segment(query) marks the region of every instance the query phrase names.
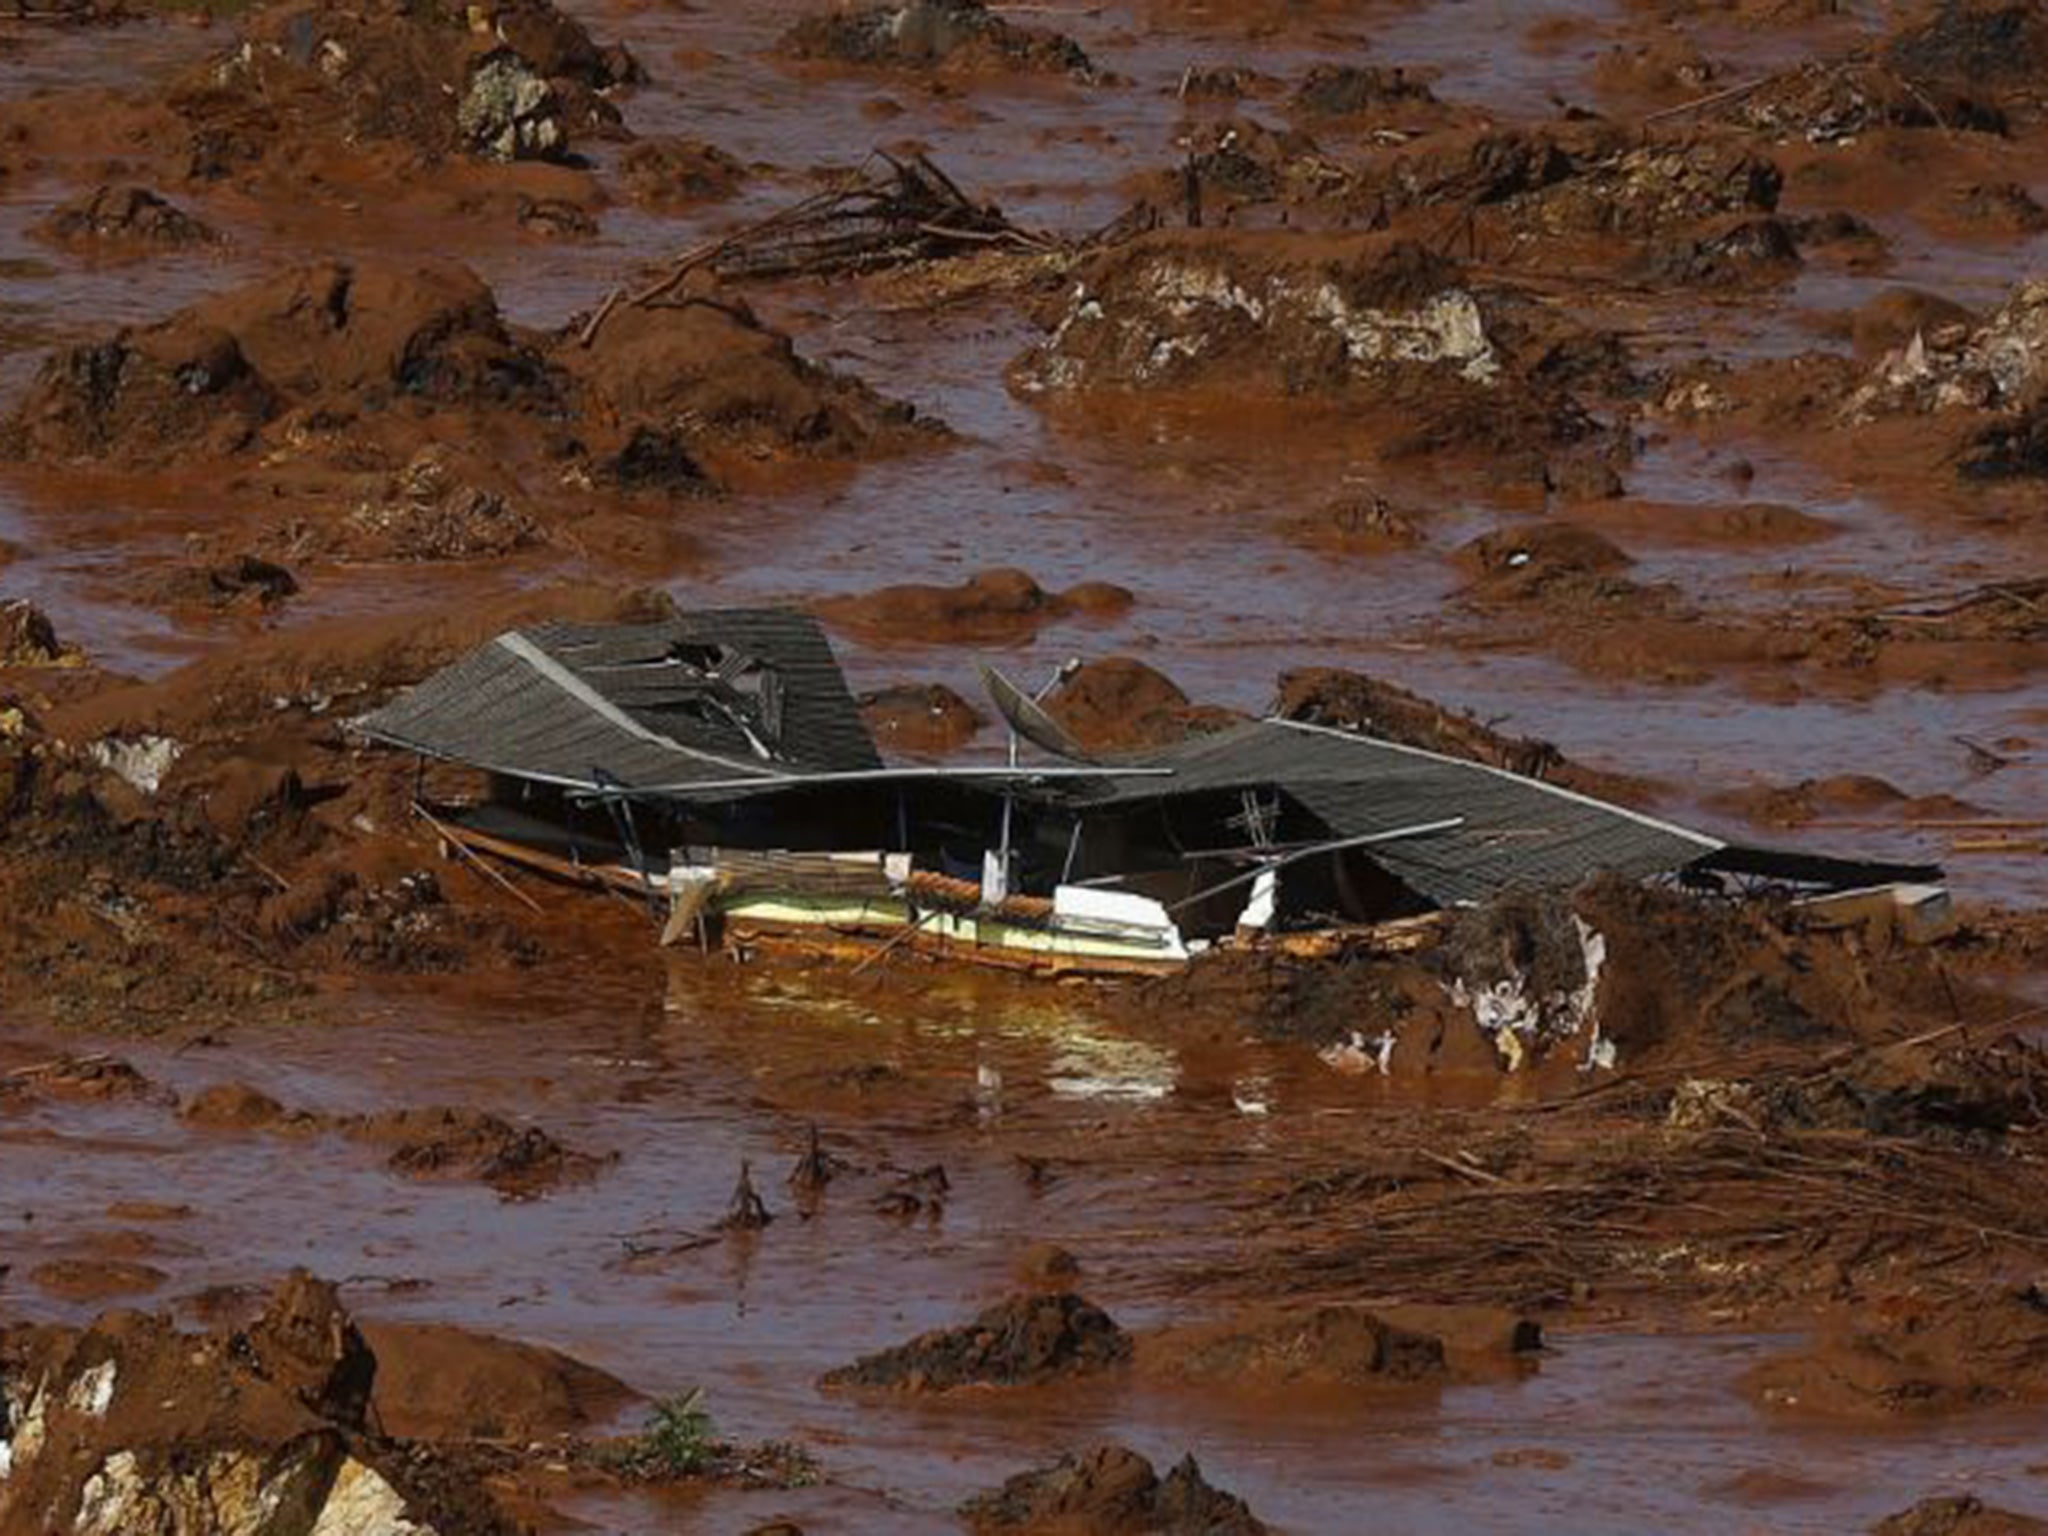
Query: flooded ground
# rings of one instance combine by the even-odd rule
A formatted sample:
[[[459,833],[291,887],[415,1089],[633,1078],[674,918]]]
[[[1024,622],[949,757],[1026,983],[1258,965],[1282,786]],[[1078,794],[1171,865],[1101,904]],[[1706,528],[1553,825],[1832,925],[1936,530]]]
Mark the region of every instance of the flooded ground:
[[[2036,87],[1961,43],[1953,98],[1896,64],[1935,118],[1866,80],[1812,108],[1770,82],[1885,47],[1922,13],[1861,5],[1365,3],[992,6],[1007,23],[1070,35],[1093,74],[794,62],[779,43],[812,4],[575,0],[559,10],[639,60],[641,83],[556,80],[579,160],[491,165],[369,118],[235,117],[230,64],[243,25],[295,48],[291,6],[67,24],[0,17],[0,417],[0,597],[34,603],[68,649],[57,667],[0,667],[0,749],[32,738],[60,764],[34,786],[0,752],[0,852],[25,915],[1,941],[0,1072],[107,1051],[161,1092],[109,1100],[0,1094],[0,1320],[83,1325],[113,1303],[173,1309],[309,1268],[361,1318],[443,1322],[553,1345],[657,1398],[702,1385],[722,1434],[809,1447],[816,1486],[556,1487],[559,1529],[957,1531],[961,1501],[1077,1445],[1117,1440],[1167,1468],[1184,1453],[1279,1531],[1848,1531],[1948,1492],[2048,1519],[2031,1364],[1982,1346],[2008,1391],[1936,1378],[1976,1410],[1820,1422],[1771,1410],[1748,1380],[1890,1288],[2032,1283],[2039,1117],[1862,1126],[1900,1176],[1773,1216],[1851,1134],[1805,1100],[1782,1113],[1811,1168],[1745,1194],[1734,1175],[1645,1161],[1631,1207],[1605,1184],[1556,1255],[1496,1212],[1484,1228],[1547,1281],[1375,1290],[1378,1207],[1315,1226],[1319,1183],[1405,1138],[1456,1153],[1445,1202],[1514,1181],[1537,1212],[1584,1176],[1544,1135],[1655,1144],[1682,1089],[1782,1067],[1801,1085],[1860,1051],[2028,1017],[2044,902],[2043,459],[1976,479],[1956,468],[1980,429],[2041,432],[2036,395],[1896,408],[1878,384],[1928,350],[2030,346],[1984,327],[2048,255],[2048,136]],[[1015,567],[1050,592],[1108,581],[1133,600],[988,636],[834,627],[854,687],[937,681],[974,696],[980,660],[1036,681],[1070,657],[1136,656],[1200,703],[1257,713],[1290,668],[1355,669],[1637,782],[1644,805],[1729,838],[1947,864],[1969,931],[1931,962],[1875,944],[1805,1034],[1728,976],[1795,991],[1834,965],[1787,941],[1779,968],[1729,948],[1672,961],[1669,994],[1744,1019],[1748,1034],[1647,1033],[1587,1122],[1540,1107],[1599,1084],[1502,1079],[1490,1057],[1403,1082],[1335,1068],[1365,1037],[1258,1015],[1233,992],[1160,1000],[999,983],[660,963],[639,913],[557,926],[432,852],[399,767],[347,754],[330,727],[498,615],[626,612],[625,584],[700,605],[812,604]],[[1055,398],[1024,387],[1025,361],[1124,244],[1084,244],[1144,198],[1170,241],[1260,264],[1300,243],[1413,239],[1480,293],[1523,404],[1466,423],[1432,383],[1395,423],[1289,354],[1286,388],[1232,376]],[[1178,1390],[1133,1377],[881,1403],[818,1392],[821,1373],[1002,1300],[1032,1242],[1071,1250],[1087,1296],[1134,1332],[1225,1316],[1272,1293],[1321,1304],[1475,1299],[1543,1313],[1548,1342],[1532,1374],[1359,1396]],[[770,332],[831,376],[788,364],[690,444],[716,485],[651,499],[606,479],[632,412],[624,371],[573,334],[620,285],[812,193],[876,149],[925,154],[1016,225],[1073,243],[1030,261],[731,285],[746,324],[664,360],[696,381]],[[133,336],[224,334],[252,356],[312,301],[246,297],[289,268],[459,260],[489,289],[455,329],[491,363],[447,389],[268,382],[271,398],[119,404]],[[520,1201],[473,1181],[399,1178],[340,1119],[439,1103],[485,1109],[617,1163]],[[49,222],[96,185],[150,184],[221,237],[163,248],[55,241]],[[190,803],[96,794],[71,759],[99,736],[209,738]],[[1509,590],[1474,568],[1473,540],[1565,524],[1612,542],[1614,563]],[[638,196],[634,154],[682,139],[730,157],[731,196]],[[431,457],[502,522],[384,538]],[[328,1122],[289,1132],[195,1126],[176,1106],[231,1081]],[[1327,65],[1399,67],[1429,88],[1319,117],[1294,92]],[[194,600],[174,579],[250,553],[291,568],[289,601]],[[781,1182],[813,1125],[849,1168],[805,1217]],[[1782,222],[1798,254],[1728,278],[1719,239],[1742,220]],[[713,1231],[746,1164],[777,1219],[755,1235]],[[2004,606],[1986,628],[1929,628],[1925,610],[1988,592]],[[875,1206],[935,1163],[949,1187],[908,1218]],[[36,1271],[127,1264],[129,1286],[68,1292]],[[1669,1178],[1671,1222],[1741,1218],[1727,1254],[1651,1211]],[[2036,8],[1977,4],[2020,58]],[[1181,187],[1207,154],[1207,220],[1187,231]],[[1707,169],[1640,168],[1634,150],[1676,144]],[[951,429],[918,438],[855,384]],[[1354,1187],[1392,1200],[1419,1186],[1410,1167]],[[2034,1058],[1997,1056],[1983,1077],[2032,1084]],[[1555,192],[1600,175],[1610,217]],[[288,771],[310,805],[265,820]],[[1250,171],[1205,139],[1236,123]],[[1603,1242],[1612,1273],[1561,1272]],[[431,866],[433,900],[391,895]],[[1396,533],[1356,538],[1361,504]]]
[[[575,1146],[625,1153],[619,1166],[537,1202],[504,1202],[487,1189],[399,1181],[342,1140],[189,1129],[159,1105],[47,1107],[0,1120],[19,1210],[9,1212],[7,1250],[18,1269],[114,1233],[146,1234],[169,1293],[198,1293],[297,1265],[340,1278],[358,1316],[464,1323],[556,1345],[655,1394],[707,1382],[720,1428],[748,1438],[796,1437],[820,1449],[830,1487],[706,1496],[686,1517],[608,1494],[569,1506],[601,1529],[745,1530],[774,1512],[821,1531],[951,1531],[957,1503],[1067,1445],[1114,1438],[1166,1463],[1187,1452],[1279,1529],[1431,1531],[1852,1530],[1893,1512],[1904,1494],[1966,1489],[2015,1510],[2047,1509],[2032,1413],[1906,1430],[1774,1424],[1737,1389],[1742,1373],[1792,1341],[1779,1335],[1557,1331],[1526,1379],[1356,1402],[1306,1392],[1219,1402],[1139,1386],[1086,1384],[941,1405],[852,1403],[818,1394],[815,1379],[850,1356],[951,1321],[1001,1293],[1028,1242],[1054,1240],[1081,1258],[1090,1293],[1133,1328],[1163,1322],[1183,1304],[1179,1273],[1216,1250],[1231,1161],[1270,1152],[1299,1118],[1342,1109],[1283,1052],[1183,1052],[1080,1003],[1023,996],[940,995],[909,1018],[831,978],[715,982],[693,972],[662,985],[644,974],[599,985],[357,991],[348,1022],[324,1029],[236,1030],[187,1051],[122,1048],[151,1078],[189,1098],[229,1071],[295,1108],[364,1113],[398,1102],[518,1106]],[[1018,1154],[1107,1138],[1128,1156],[1198,1133],[1216,1167],[1094,1169],[1077,1160],[1043,1193],[1018,1177]],[[778,1218],[769,1228],[655,1259],[631,1251],[709,1234],[742,1160],[752,1160]],[[832,1064],[882,1061],[918,1088],[879,1113],[807,1103]],[[855,1168],[806,1220],[779,1183],[812,1123]],[[942,1219],[903,1221],[870,1210],[867,1189],[940,1159],[952,1184]],[[174,1220],[123,1224],[116,1212],[171,1201],[190,1210]],[[1215,1077],[1265,1112],[1216,1113]],[[93,1307],[28,1302],[30,1314],[82,1319]]]

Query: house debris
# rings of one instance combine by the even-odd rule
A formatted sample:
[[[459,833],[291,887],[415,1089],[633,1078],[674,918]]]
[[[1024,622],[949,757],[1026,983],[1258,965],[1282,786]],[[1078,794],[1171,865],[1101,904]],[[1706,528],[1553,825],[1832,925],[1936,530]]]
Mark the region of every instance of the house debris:
[[[1014,734],[1006,763],[892,767],[880,758],[822,631],[806,614],[731,609],[635,625],[548,625],[502,635],[354,724],[371,741],[485,771],[490,789],[473,804],[421,809],[462,853],[644,898],[661,913],[664,942],[744,948],[781,941],[872,964],[902,950],[1059,975],[1165,974],[1220,952],[1255,950],[1310,961],[1431,946],[1460,913],[1514,896],[1570,890],[1599,875],[1667,883],[1707,901],[1764,892],[1850,913],[1885,908],[1926,916],[1945,902],[1940,870],[1743,847],[1527,776],[1350,731],[1282,719],[1245,721],[1142,756],[1088,757],[1023,689],[990,671],[990,694]],[[1588,1065],[1606,1064],[1594,1006],[1606,950],[1602,936],[1582,923],[1569,935],[1569,977],[1522,975],[1512,955],[1465,978],[1466,1001],[1510,1059],[1527,1038],[1585,1034]]]

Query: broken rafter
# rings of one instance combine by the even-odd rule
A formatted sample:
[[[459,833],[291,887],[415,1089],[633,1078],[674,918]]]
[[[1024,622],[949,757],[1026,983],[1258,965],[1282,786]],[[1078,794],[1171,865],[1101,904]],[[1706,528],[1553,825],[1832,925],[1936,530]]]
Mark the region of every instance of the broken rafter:
[[[580,341],[590,346],[609,317],[622,305],[645,307],[660,304],[700,269],[724,279],[759,279],[837,275],[956,256],[1000,246],[1029,253],[1056,249],[1056,240],[1014,226],[995,206],[975,204],[948,176],[922,154],[900,160],[877,150],[848,184],[816,194],[715,241],[700,245],[680,256],[659,278],[637,290],[616,289],[585,324]]]

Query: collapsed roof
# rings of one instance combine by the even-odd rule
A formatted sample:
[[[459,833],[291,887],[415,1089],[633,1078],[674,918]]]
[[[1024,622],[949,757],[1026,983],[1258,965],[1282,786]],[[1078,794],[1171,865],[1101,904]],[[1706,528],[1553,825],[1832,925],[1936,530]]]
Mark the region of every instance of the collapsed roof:
[[[732,609],[701,612],[652,623],[624,625],[547,624],[498,636],[356,724],[364,736],[394,746],[535,782],[584,789],[774,784],[794,774],[878,771],[883,765],[826,639],[810,616],[783,610]]]
[[[1633,878],[1708,873],[1842,889],[1941,879],[1938,867],[1863,862],[1745,847],[1509,771],[1345,731],[1286,720],[1250,721],[1134,759],[1109,763],[1079,758],[1061,733],[1045,731],[1012,685],[991,677],[999,706],[1027,740],[1064,759],[1058,766],[886,768],[823,633],[811,617],[788,610],[710,610],[645,625],[548,625],[500,636],[355,724],[366,738],[501,775],[600,796],[707,803],[886,779],[902,787],[977,782],[1046,810],[1084,817],[1133,813],[1217,794],[1264,794],[1299,808],[1331,842],[1371,842],[1372,858],[1419,895],[1445,906],[1481,901],[1509,890],[1568,887],[1603,872]]]

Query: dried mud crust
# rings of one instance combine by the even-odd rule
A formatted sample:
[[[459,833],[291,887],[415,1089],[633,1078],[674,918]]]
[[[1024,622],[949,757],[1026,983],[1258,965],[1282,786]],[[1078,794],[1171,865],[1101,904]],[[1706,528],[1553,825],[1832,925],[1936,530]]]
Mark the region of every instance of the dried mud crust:
[[[1208,1484],[1192,1456],[1185,1457],[1162,1478],[1146,1458],[1122,1446],[1107,1444],[1065,1454],[1051,1464],[1010,1477],[1000,1488],[968,1501],[959,1512],[968,1529],[980,1536],[1003,1532],[1059,1532],[1079,1536],[1260,1536],[1268,1530],[1240,1499]]]
[[[809,362],[739,301],[709,295],[610,325],[586,348],[575,331],[545,336],[508,325],[490,288],[462,265],[366,259],[290,270],[202,303],[154,325],[127,329],[51,356],[0,431],[0,456],[44,464],[90,463],[133,471],[224,465],[255,509],[288,486],[295,504],[320,508],[263,528],[263,557],[444,560],[498,557],[554,541],[596,555],[617,537],[601,512],[657,517],[673,499],[716,492],[722,469],[756,472],[765,461],[866,458],[931,442],[941,430],[857,381]]]
[[[984,75],[1010,73],[1066,75],[1086,82],[1098,78],[1094,66],[1079,45],[1058,33],[1012,22],[977,0],[909,0],[903,4],[878,4],[825,11],[801,19],[782,36],[776,49],[784,58],[867,68],[934,71],[957,75]]]

